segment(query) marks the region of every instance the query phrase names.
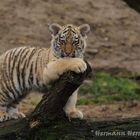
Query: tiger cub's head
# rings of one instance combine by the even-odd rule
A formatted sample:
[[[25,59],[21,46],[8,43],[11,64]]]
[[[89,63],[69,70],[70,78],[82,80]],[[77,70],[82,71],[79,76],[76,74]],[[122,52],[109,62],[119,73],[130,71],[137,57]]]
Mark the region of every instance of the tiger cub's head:
[[[52,34],[52,43],[51,45],[54,55],[59,58],[62,57],[71,57],[82,58],[86,47],[86,42],[87,34],[88,34],[90,30],[90,26],[88,24],[84,24],[78,27],[71,24],[65,25],[66,26],[61,26],[58,24],[54,23],[49,26],[49,28]]]

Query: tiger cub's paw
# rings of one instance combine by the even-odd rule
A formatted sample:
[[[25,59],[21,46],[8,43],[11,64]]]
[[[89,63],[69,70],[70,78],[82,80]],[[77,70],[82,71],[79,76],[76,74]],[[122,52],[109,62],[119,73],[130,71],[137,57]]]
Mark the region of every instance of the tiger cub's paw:
[[[11,120],[11,116],[6,112],[0,112],[0,123],[3,122],[10,120]]]
[[[82,59],[78,58],[73,58],[72,66],[71,64],[70,66],[70,70],[71,70],[77,73],[84,73],[82,72],[86,71],[87,67],[87,65]]]
[[[83,114],[80,110],[76,109],[76,110],[70,112],[66,112],[66,115],[69,119],[70,121],[72,118],[76,118],[83,119]]]
[[[0,114],[0,122],[4,122],[10,120],[15,120],[20,118],[24,118],[26,116],[24,114],[20,112],[18,113],[13,113],[3,112],[1,113]]]
[[[27,116],[23,113],[21,111],[20,113],[19,111],[18,116],[19,118],[23,118]]]
[[[11,116],[11,119],[17,119],[26,117],[24,113],[20,112],[9,112],[9,116]]]
[[[13,113],[12,116],[13,119],[17,119],[26,117],[24,113],[20,112],[16,113]]]

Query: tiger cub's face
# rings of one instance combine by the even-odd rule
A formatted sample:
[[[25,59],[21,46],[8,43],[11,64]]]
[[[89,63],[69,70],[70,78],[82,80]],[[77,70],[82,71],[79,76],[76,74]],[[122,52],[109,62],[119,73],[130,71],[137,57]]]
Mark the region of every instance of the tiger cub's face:
[[[52,45],[51,45],[54,55],[58,57],[58,58],[63,57],[71,57],[82,58],[83,56],[84,51],[86,47],[86,40],[87,34],[88,34],[90,30],[90,26],[88,24],[84,24],[78,27],[71,24],[65,25],[66,26],[61,26],[57,24],[54,23],[49,26],[49,28],[52,34]]]

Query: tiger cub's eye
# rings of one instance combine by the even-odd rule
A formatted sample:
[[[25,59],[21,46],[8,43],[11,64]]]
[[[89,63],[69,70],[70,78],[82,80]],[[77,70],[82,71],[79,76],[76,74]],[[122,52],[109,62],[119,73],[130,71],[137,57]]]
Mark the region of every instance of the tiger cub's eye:
[[[73,44],[77,46],[79,45],[79,39],[78,35],[74,35],[73,38]]]
[[[75,39],[74,41],[73,39],[73,44],[77,46],[79,45],[79,39]]]
[[[65,43],[65,36],[64,35],[60,35],[59,38],[60,43],[63,43],[61,44]]]
[[[74,37],[74,40],[77,41],[80,39],[78,37]]]

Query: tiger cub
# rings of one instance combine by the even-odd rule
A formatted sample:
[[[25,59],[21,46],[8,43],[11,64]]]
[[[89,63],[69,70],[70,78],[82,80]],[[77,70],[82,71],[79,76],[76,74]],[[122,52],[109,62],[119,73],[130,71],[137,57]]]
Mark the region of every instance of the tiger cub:
[[[69,70],[79,73],[84,72],[87,68],[86,64],[83,60],[83,54],[86,47],[86,39],[87,35],[90,30],[89,24],[84,24],[78,27],[70,24],[63,26],[54,23],[54,24],[49,25],[49,29],[52,35],[51,47],[48,49],[44,48],[26,47],[16,48],[9,50],[0,56],[0,122],[2,122],[11,119],[17,119],[21,117],[26,117],[22,112],[19,112],[16,106],[31,90],[39,91],[43,91],[51,82],[59,78],[60,75]],[[77,109],[76,110],[77,92],[76,90],[69,99],[64,108],[64,110],[69,118],[77,117],[79,118],[83,118],[82,112]]]

